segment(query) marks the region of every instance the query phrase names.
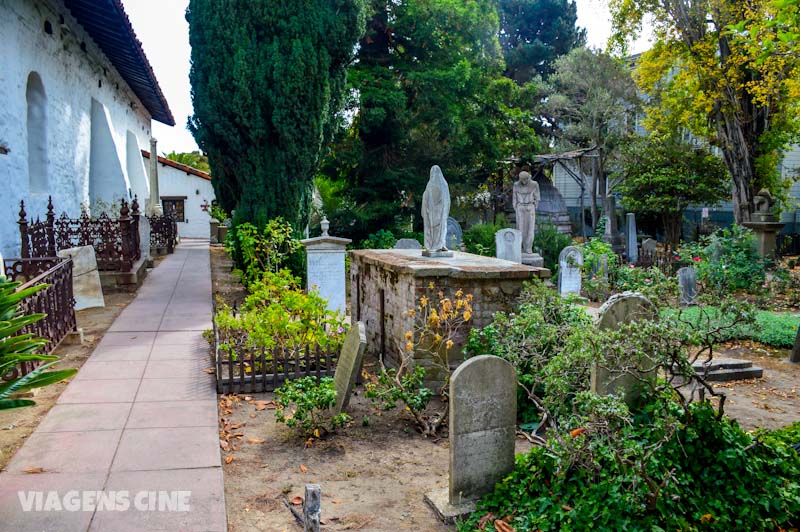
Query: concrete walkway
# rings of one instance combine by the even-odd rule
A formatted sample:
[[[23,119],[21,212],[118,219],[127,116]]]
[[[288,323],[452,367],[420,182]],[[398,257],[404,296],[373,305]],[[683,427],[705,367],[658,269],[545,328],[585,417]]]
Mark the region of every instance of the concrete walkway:
[[[105,532],[150,531],[225,531],[227,527],[219,446],[216,399],[212,376],[202,370],[212,366],[202,331],[211,327],[211,287],[208,243],[199,241],[184,242],[149,275],[134,301],[122,312],[53,408],[0,475],[0,529],[19,531],[99,531]],[[98,490],[112,500],[112,509],[95,509]],[[42,467],[43,473],[31,474],[24,471]]]

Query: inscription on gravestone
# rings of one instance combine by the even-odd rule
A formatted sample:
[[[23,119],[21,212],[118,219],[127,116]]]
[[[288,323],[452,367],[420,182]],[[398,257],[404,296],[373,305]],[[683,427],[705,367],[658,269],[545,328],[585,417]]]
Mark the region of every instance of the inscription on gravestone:
[[[337,364],[334,380],[337,393],[336,404],[333,414],[338,414],[344,411],[348,406],[351,393],[360,372],[366,347],[366,335],[364,323],[359,321],[351,327],[346,336]]]
[[[457,517],[474,510],[476,500],[493,490],[494,485],[513,469],[515,444],[517,381],[516,371],[510,363],[496,356],[482,355],[468,360],[460,365],[452,375],[450,383],[449,422],[450,463],[449,468],[449,489],[436,491],[426,495],[425,499],[443,520],[450,523]]]
[[[558,286],[560,295],[571,294],[580,295],[581,289],[581,273],[583,262],[583,258],[582,251],[577,246],[568,246],[562,250],[559,256]]]
[[[697,295],[697,272],[695,268],[690,266],[679,268],[677,273],[680,291],[680,303],[684,305],[692,305]]]
[[[629,405],[638,398],[637,389],[643,378],[655,378],[655,372],[645,372],[652,369],[650,361],[643,356],[643,360],[639,360],[634,368],[626,371],[618,370],[612,367],[603,367],[599,365],[593,365],[591,373],[591,390],[598,395],[622,395]],[[626,292],[612,296],[599,310],[598,329],[615,329],[624,324],[645,320],[655,320],[659,316],[656,307],[644,296],[637,293]]]
[[[522,234],[519,230],[508,228],[497,231],[495,235],[496,253],[497,258],[518,263],[522,263]]]

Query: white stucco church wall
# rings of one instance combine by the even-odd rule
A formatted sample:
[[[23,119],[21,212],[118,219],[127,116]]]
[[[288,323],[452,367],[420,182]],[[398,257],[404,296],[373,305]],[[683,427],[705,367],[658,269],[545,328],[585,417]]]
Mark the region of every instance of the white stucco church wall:
[[[178,233],[181,238],[196,238],[209,239],[210,206],[215,199],[215,195],[211,182],[211,175],[196,169],[164,158],[159,156],[158,173],[159,192],[163,205],[167,206],[171,202],[182,202],[183,210],[183,221],[178,222]],[[143,157],[148,178],[150,173],[149,153],[144,152]]]
[[[108,202],[137,193],[143,206],[150,190],[139,149],[147,147],[151,131],[151,115],[106,56],[63,4],[56,0],[0,0],[0,92],[3,96],[0,108],[0,182],[4,185],[0,198],[0,251],[6,257],[19,255],[19,239],[17,225],[20,199],[24,199],[29,219],[44,215],[48,195],[52,195],[57,214],[65,211],[72,216],[79,214],[82,204],[101,199]]]

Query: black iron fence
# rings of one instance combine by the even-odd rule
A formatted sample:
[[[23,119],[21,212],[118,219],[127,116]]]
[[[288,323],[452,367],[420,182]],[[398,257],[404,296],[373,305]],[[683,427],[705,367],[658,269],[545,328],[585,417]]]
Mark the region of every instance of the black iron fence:
[[[69,218],[65,212],[56,219],[51,197],[48,202],[45,220],[28,221],[23,201],[20,202],[20,209],[18,222],[21,240],[21,254],[23,259],[55,257],[60,250],[81,246],[93,246],[99,270],[127,272],[133,269],[133,264],[141,258],[141,251],[139,229],[139,206],[136,197],[129,206],[125,199],[120,200],[119,216],[115,219],[105,213],[93,218],[85,211],[77,218]]]
[[[45,288],[23,299],[20,303],[20,312],[25,315],[44,313],[44,318],[25,327],[19,334],[32,334],[37,337],[44,338],[47,342],[44,349],[45,353],[51,353],[69,333],[77,330],[73,291],[73,264],[70,258],[7,259],[5,277],[25,282],[16,289],[20,291],[35,286],[46,284]],[[6,379],[15,378],[28,373],[41,363],[33,360],[20,363],[12,372],[2,377]]]
[[[150,224],[150,242],[151,250],[154,249],[164,250],[168,253],[173,253],[177,240],[178,234],[176,217],[173,211],[168,211],[161,215],[148,216],[147,218]]]

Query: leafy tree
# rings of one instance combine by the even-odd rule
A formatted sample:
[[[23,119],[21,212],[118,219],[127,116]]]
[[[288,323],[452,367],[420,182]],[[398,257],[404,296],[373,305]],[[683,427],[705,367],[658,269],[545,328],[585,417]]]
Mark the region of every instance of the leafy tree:
[[[733,181],[732,196],[736,220],[740,223],[749,221],[755,193],[765,187],[779,194],[784,188],[780,180],[778,165],[781,150],[797,138],[800,131],[798,100],[800,96],[800,48],[787,27],[797,28],[797,2],[756,0],[749,2],[730,0],[614,0],[610,3],[615,31],[613,41],[619,50],[624,50],[626,39],[636,33],[644,16],[650,15],[654,22],[656,41],[654,47],[640,58],[637,70],[637,82],[650,98],[647,126],[660,134],[683,126],[720,148]]]
[[[192,50],[192,65],[190,76],[195,114],[189,119],[189,128],[203,151],[208,154],[218,200],[225,210],[236,209],[236,221],[251,221],[261,226],[270,218],[282,216],[297,228],[305,225],[311,181],[326,143],[330,137],[344,97],[347,65],[352,61],[356,44],[364,29],[366,0],[265,0],[254,2],[239,0],[191,0],[187,12]]]
[[[505,75],[521,84],[533,80],[537,74],[546,79],[553,71],[553,64],[556,58],[576,47],[583,46],[586,41],[586,30],[576,27],[577,15],[577,8],[574,0],[498,0],[498,11],[500,22],[499,39],[506,63]]]
[[[576,48],[555,61],[555,72],[551,77],[544,111],[552,128],[552,135],[563,144],[572,147],[596,147],[596,157],[592,159],[592,190],[599,190],[605,204],[606,192],[613,188],[607,185],[608,162],[615,157],[619,145],[633,133],[633,115],[639,105],[639,98],[628,68],[605,53],[585,48]],[[598,215],[596,196],[592,194],[593,227],[597,227]]]
[[[208,157],[202,154],[198,151],[186,152],[179,152],[171,151],[173,152],[162,154],[165,158],[200,170],[206,172],[210,172],[210,167],[208,163]]]
[[[480,181],[498,168],[500,159],[511,153],[537,146],[532,113],[521,109],[521,102],[530,100],[530,88],[521,88],[502,75],[502,62],[498,39],[497,11],[493,0],[460,1],[456,0],[372,0],[372,14],[366,34],[360,43],[357,62],[349,72],[349,83],[354,97],[349,106],[354,120],[341,130],[331,154],[320,173],[335,181],[346,183],[347,201],[337,202],[341,209],[338,213],[326,213],[334,226],[359,241],[378,230],[405,224],[420,211],[417,207],[432,164],[438,164],[451,184]]]
[[[636,212],[651,213],[661,217],[665,230],[666,240],[673,250],[679,245],[681,235],[683,212],[690,204],[715,204],[729,195],[729,175],[723,161],[704,147],[698,147],[676,138],[661,138],[652,136],[637,139],[627,145],[622,151],[619,191],[623,196],[626,208]]]

